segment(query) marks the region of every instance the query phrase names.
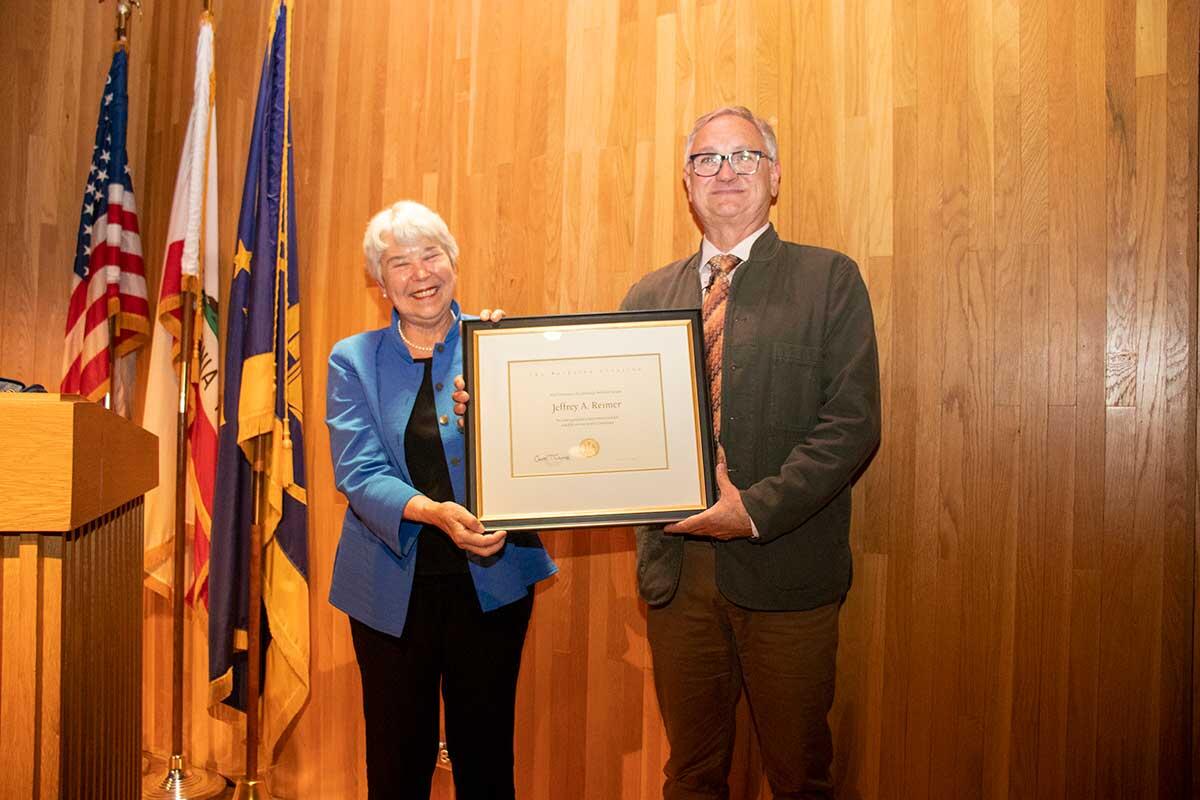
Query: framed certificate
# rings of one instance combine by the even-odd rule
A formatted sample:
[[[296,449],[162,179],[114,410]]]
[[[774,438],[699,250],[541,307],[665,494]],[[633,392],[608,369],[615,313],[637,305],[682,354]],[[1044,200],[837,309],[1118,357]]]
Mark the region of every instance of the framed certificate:
[[[714,460],[708,394],[703,369],[702,328],[698,309],[510,318],[494,323],[467,320],[463,325],[464,377],[471,399],[465,421],[468,508],[490,529],[561,528],[670,522],[693,514],[715,503]]]

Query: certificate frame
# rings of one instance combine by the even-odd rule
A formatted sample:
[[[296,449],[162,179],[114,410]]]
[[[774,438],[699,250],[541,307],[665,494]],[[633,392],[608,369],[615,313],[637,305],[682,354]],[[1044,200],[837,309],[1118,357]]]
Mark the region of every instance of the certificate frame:
[[[463,321],[463,377],[471,397],[464,420],[467,507],[490,530],[556,529],[670,523],[704,510],[716,502],[715,457],[708,389],[703,362],[703,328],[698,308],[503,318],[500,322]]]

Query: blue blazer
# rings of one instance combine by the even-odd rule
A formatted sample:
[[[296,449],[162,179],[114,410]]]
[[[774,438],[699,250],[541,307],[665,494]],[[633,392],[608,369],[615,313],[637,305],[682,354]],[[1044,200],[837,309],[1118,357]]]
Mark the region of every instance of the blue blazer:
[[[412,486],[404,449],[405,432],[423,377],[423,366],[415,362],[397,334],[398,315],[393,311],[391,326],[345,338],[334,346],[329,361],[326,414],[336,485],[349,501],[337,550],[329,602],[352,617],[377,630],[397,636],[402,634],[411,593],[421,523],[402,518],[405,505],[419,492]],[[558,571],[535,533],[511,532],[501,553],[484,560],[468,554],[469,568],[483,611],[489,611],[525,597],[531,585]],[[433,353],[432,378],[442,440],[456,501],[461,503],[465,494],[464,439],[453,412],[453,379],[463,371],[459,327],[455,324]],[[451,311],[461,314],[456,301]]]

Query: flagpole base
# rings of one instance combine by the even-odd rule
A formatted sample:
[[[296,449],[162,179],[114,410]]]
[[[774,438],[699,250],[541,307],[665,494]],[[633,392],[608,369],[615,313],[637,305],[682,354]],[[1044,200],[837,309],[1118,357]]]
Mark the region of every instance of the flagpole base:
[[[146,775],[143,779],[141,796],[143,800],[204,800],[215,797],[225,791],[227,787],[225,780],[217,774],[204,768],[188,767],[182,755],[175,754],[170,757],[169,766],[165,775]]]
[[[249,780],[242,778],[238,780],[233,796],[233,800],[272,800],[272,797],[263,780]]]

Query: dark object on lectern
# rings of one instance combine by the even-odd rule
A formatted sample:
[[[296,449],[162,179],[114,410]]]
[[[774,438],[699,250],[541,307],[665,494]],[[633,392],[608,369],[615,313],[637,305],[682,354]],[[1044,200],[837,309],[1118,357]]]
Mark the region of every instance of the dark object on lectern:
[[[37,392],[46,393],[45,387],[40,384],[27,385],[14,379],[0,377],[0,392]]]

